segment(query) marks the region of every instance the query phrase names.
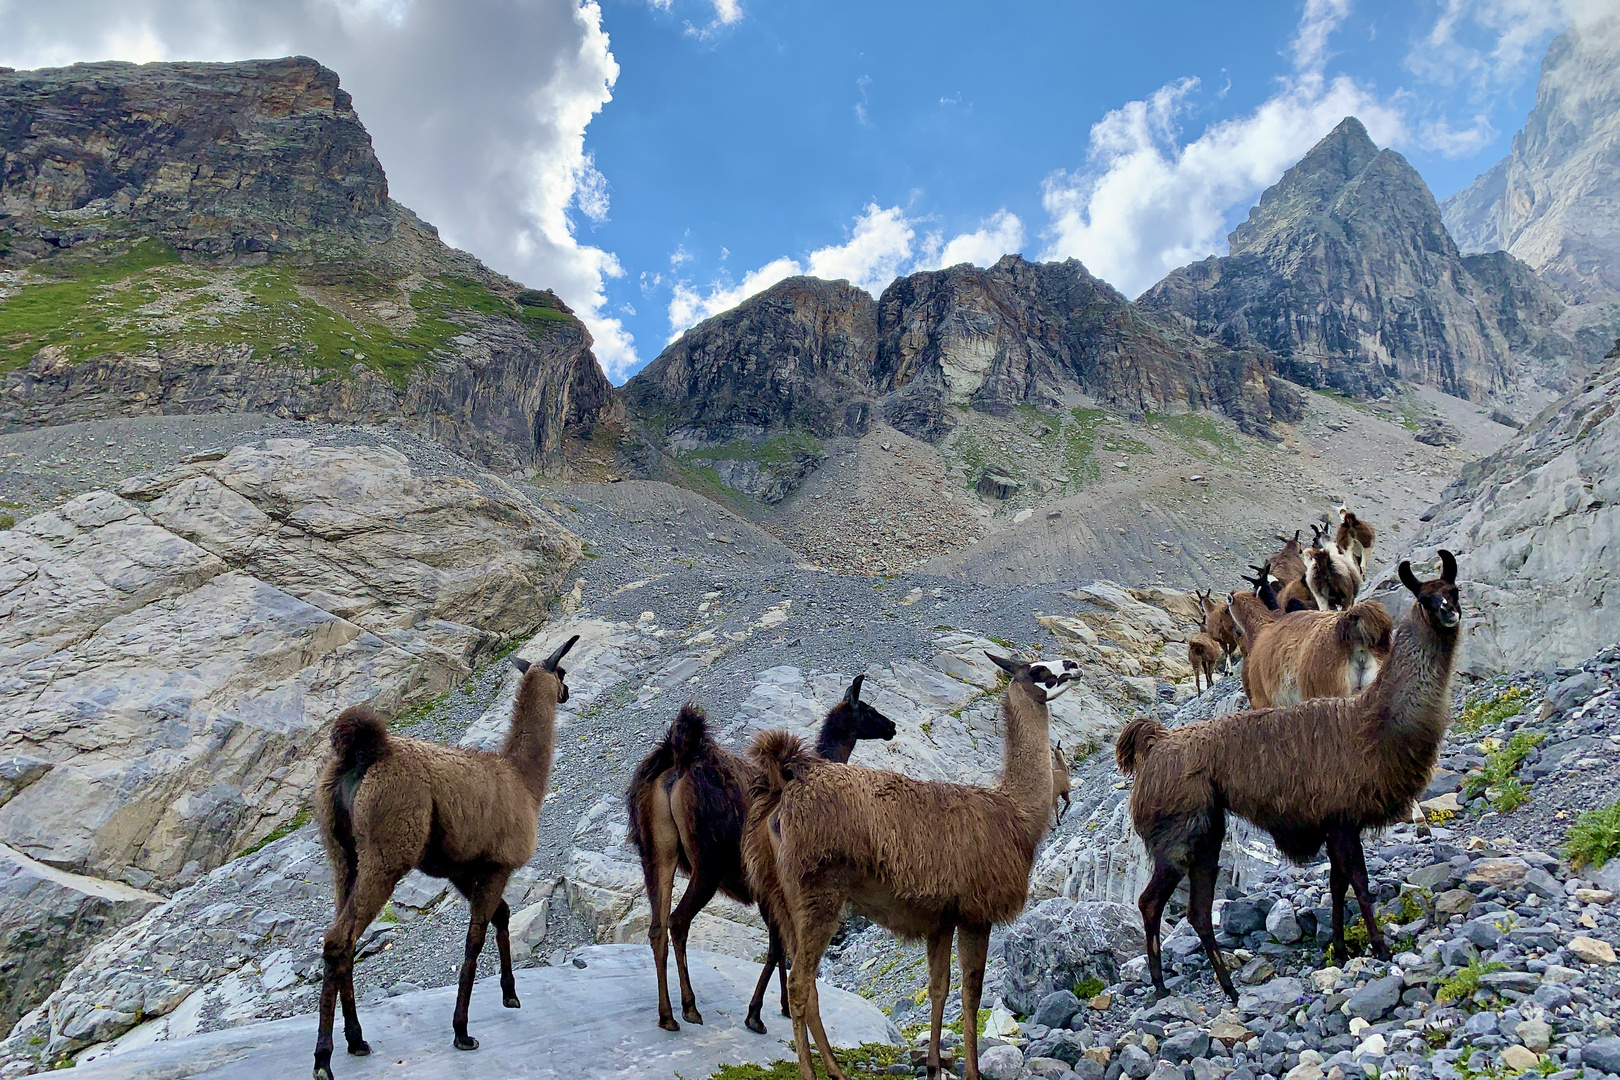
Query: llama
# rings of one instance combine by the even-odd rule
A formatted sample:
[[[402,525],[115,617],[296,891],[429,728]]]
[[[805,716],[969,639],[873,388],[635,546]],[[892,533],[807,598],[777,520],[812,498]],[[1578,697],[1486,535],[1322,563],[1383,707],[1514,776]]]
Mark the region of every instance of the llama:
[[[1319,610],[1344,610],[1354,603],[1362,583],[1361,572],[1355,561],[1340,551],[1335,543],[1313,524],[1313,543],[1305,558],[1306,564],[1305,583]],[[1286,599],[1280,595],[1279,601]]]
[[[1283,547],[1268,559],[1267,569],[1279,587],[1304,577],[1306,570],[1300,539],[1300,530],[1296,530],[1293,537],[1285,542]]]
[[[640,854],[652,915],[649,936],[657,970],[660,1028],[679,1031],[670,1003],[666,970],[668,946],[673,943],[685,1021],[703,1024],[687,970],[686,947],[690,923],[717,891],[745,905],[756,902],[744,874],[741,847],[743,821],[749,805],[752,768],[744,759],[724,749],[708,735],[704,711],[690,703],[683,706],[662,743],[641,762],[626,792],[630,841]],[[847,763],[858,739],[892,739],[897,732],[893,721],[859,698],[865,675],[859,675],[822,722],[816,751],[828,760]],[[787,1015],[785,956],[778,930],[766,913],[769,940],[767,957],[744,1024],[757,1034],[767,1032],[759,1013],[773,970],[780,971],[783,1015]],[[670,912],[676,868],[689,875],[689,883],[678,906]]]
[[[1337,509],[1340,519],[1334,541],[1341,551],[1355,560],[1363,578],[1367,577],[1370,567],[1370,551],[1374,544],[1375,532],[1371,525],[1350,511],[1346,505],[1340,505]]]
[[[498,755],[388,734],[384,720],[366,706],[351,706],[336,718],[331,736],[332,753],[319,776],[315,806],[335,885],[336,916],[323,941],[324,972],[314,1067],[314,1080],[331,1080],[335,1000],[341,995],[348,1052],[359,1057],[370,1053],[356,1011],[352,978],[356,940],[383,908],[400,879],[414,867],[433,877],[447,878],[470,903],[471,913],[453,1018],[454,1048],[473,1051],[479,1044],[467,1031],[470,996],[488,924],[495,924],[504,1006],[518,1009],[508,933],[510,910],[502,895],[509,876],[533,856],[553,756],[556,706],[570,696],[560,661],[579,639],[575,634],[537,666],[514,656],[513,663],[522,672],[508,735]]]
[[[1061,823],[1070,806],[1071,783],[1068,764],[1061,747],[1061,740],[1052,749],[1053,765],[1053,792],[1052,809],[1057,825]],[[1063,805],[1060,811],[1058,805],[1060,798]]]
[[[1214,638],[1205,633],[1197,633],[1189,636],[1187,644],[1188,663],[1192,667],[1195,678],[1195,693],[1200,696],[1205,688],[1213,688],[1216,667],[1222,657],[1221,647]],[[1199,681],[1201,674],[1205,685],[1201,686]]]
[[[1242,626],[1242,637],[1249,642],[1242,671],[1243,685],[1253,709],[1283,706],[1314,697],[1351,697],[1370,685],[1390,653],[1393,621],[1382,605],[1372,601],[1355,604],[1343,612],[1322,612],[1314,608],[1290,613],[1261,612],[1252,601],[1234,606],[1233,617]]]
[[[902,937],[927,940],[932,1033],[926,1061],[930,1077],[939,1075],[941,1018],[949,988],[952,939],[955,935],[961,964],[965,1080],[978,1080],[977,1017],[991,925],[1015,918],[1024,906],[1036,845],[1047,830],[1053,790],[1048,703],[1073,677],[1070,660],[1063,671],[991,655],[1012,678],[1000,702],[1006,743],[1001,780],[992,788],[914,779],[902,774],[814,760],[791,735],[768,731],[756,737],[750,752],[759,769],[743,845],[751,884],[780,927],[793,958],[788,987],[801,1080],[814,1080],[808,1037],[813,1036],[830,1080],[845,1080],[822,1025],[815,983],[819,962],[840,922],[845,905]]]
[[[1229,671],[1233,663],[1239,647],[1238,633],[1231,615],[1229,604],[1223,601],[1213,601],[1211,590],[1197,594],[1204,618],[1201,626],[1202,632],[1215,640],[1222,650],[1224,670]]]
[[[1154,873],[1139,898],[1151,977],[1160,998],[1166,996],[1160,951],[1160,921],[1163,909],[1184,875],[1189,878],[1189,919],[1203,944],[1222,989],[1235,1001],[1238,996],[1220,956],[1212,926],[1212,903],[1227,809],[1270,833],[1282,854],[1299,864],[1311,859],[1326,844],[1331,865],[1332,943],[1335,960],[1345,962],[1344,920],[1346,887],[1354,888],[1375,957],[1388,960],[1391,953],[1375,917],[1359,833],[1404,820],[1428,782],[1449,722],[1449,685],[1462,623],[1454,556],[1441,549],[1441,577],[1421,583],[1403,561],[1399,578],[1416,599],[1395,631],[1392,654],[1370,687],[1354,698],[1318,698],[1285,707],[1236,713],[1171,729],[1147,717],[1129,722],[1116,741],[1116,762],[1123,773],[1137,777],[1129,802],[1134,825],[1154,863]]]

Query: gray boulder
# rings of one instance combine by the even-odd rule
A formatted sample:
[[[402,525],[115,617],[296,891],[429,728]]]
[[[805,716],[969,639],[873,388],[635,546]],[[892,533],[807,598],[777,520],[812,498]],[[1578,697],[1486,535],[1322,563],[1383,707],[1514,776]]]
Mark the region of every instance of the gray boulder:
[[[1393,975],[1371,982],[1354,992],[1348,1000],[1347,1006],[1351,1016],[1358,1016],[1370,1022],[1378,1021],[1400,1004],[1404,983],[1403,976]]]
[[[1582,1065],[1606,1074],[1620,1074],[1620,1038],[1613,1036],[1594,1040],[1582,1047],[1581,1054]]]
[[[1297,978],[1289,976],[1276,978],[1260,986],[1240,993],[1239,1011],[1252,1014],[1271,1014],[1288,1009],[1298,1002],[1305,993],[1304,984]]]
[[[1207,1056],[1210,1048],[1210,1037],[1207,1031],[1197,1028],[1179,1030],[1165,1039],[1160,1046],[1159,1053],[1162,1058],[1175,1062],[1185,1062]]]
[[[979,1055],[979,1067],[981,1075],[987,1080],[1018,1080],[1023,1070],[1024,1060],[1022,1052],[1015,1046],[1004,1044],[983,1049]]]
[[[1061,896],[1046,901],[1025,912],[1009,929],[1004,949],[1007,966],[1002,992],[1009,1006],[1024,1015],[1032,1014],[1047,996],[1095,976],[1107,984],[1118,981],[1120,966],[1144,951],[1139,913],[1125,905],[1101,901],[1075,902]]]
[[[1292,904],[1284,899],[1278,901],[1266,915],[1266,929],[1276,941],[1282,944],[1296,944],[1304,936]]]
[[[1051,1028],[1064,1028],[1083,1005],[1080,1000],[1071,990],[1063,989],[1044,996],[1030,1018],[1030,1023]]]

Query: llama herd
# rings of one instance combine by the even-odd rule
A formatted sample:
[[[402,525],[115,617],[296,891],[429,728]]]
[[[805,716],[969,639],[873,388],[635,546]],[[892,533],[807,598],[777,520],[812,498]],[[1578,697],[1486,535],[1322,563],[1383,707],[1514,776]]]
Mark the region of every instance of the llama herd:
[[[775,973],[803,1080],[815,1077],[811,1041],[830,1079],[844,1079],[823,1026],[814,976],[847,910],[926,945],[931,1028],[926,1068],[937,1078],[953,941],[959,960],[965,1076],[977,1079],[977,1020],[991,928],[1023,911],[1037,846],[1070,798],[1067,762],[1051,741],[1049,704],[1079,676],[1075,661],[1035,662],[986,653],[1006,676],[999,708],[1005,743],[1000,777],[991,787],[934,781],[848,763],[858,740],[894,738],[895,723],[862,698],[859,676],[824,717],[813,747],[785,730],[760,731],[742,756],[725,749],[711,736],[703,710],[689,702],[634,772],[627,791],[628,839],[640,854],[650,907],[659,1027],[676,1032],[665,966],[673,945],[684,1021],[704,1023],[687,970],[686,942],[693,918],[718,892],[759,908],[770,943],[744,1024],[762,1034],[761,1004]],[[1308,861],[1325,845],[1331,864],[1334,952],[1343,959],[1345,890],[1354,889],[1375,955],[1389,952],[1375,921],[1359,833],[1405,818],[1430,777],[1448,721],[1448,685],[1461,622],[1454,557],[1441,550],[1441,576],[1421,582],[1403,561],[1399,578],[1415,599],[1398,627],[1378,605],[1347,600],[1333,580],[1352,570],[1358,587],[1372,535],[1343,510],[1351,535],[1301,549],[1295,537],[1263,569],[1254,593],[1201,598],[1210,667],[1238,652],[1254,709],[1172,729],[1145,717],[1129,722],[1115,742],[1118,768],[1135,779],[1128,806],[1154,867],[1140,901],[1152,984],[1166,994],[1160,954],[1161,912],[1184,876],[1190,880],[1190,916],[1222,989],[1237,998],[1214,937],[1211,907],[1228,809],[1270,833],[1286,857]],[[349,1054],[369,1054],[356,1011],[352,978],[355,943],[411,868],[450,880],[471,908],[453,1023],[455,1048],[477,1048],[467,1029],[468,1003],[488,925],[495,925],[504,1006],[518,1009],[503,886],[534,854],[553,752],[557,706],[570,695],[561,663],[577,636],[536,665],[524,663],[509,734],[498,755],[391,735],[382,719],[362,705],[345,710],[332,727],[332,753],[319,780],[316,808],[334,874],[337,915],[326,935],[314,1078],[331,1080],[334,1011],[341,999]],[[1300,581],[1320,606],[1288,611],[1279,595]],[[677,870],[690,879],[680,902],[671,908]]]

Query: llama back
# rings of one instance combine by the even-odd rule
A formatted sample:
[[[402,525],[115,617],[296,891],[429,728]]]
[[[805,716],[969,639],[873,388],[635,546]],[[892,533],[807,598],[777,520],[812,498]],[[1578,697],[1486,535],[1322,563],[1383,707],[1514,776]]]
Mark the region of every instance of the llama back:
[[[432,822],[443,838],[441,846],[456,859],[469,862],[482,859],[519,867],[528,861],[537,846],[539,809],[521,775],[511,763],[498,755],[414,739],[395,739],[399,757],[423,778],[422,788],[430,794]]]
[[[937,782],[919,783],[886,771],[826,763],[804,780],[785,787],[778,817],[783,835],[780,853],[785,873],[812,873],[817,867],[791,865],[795,836],[814,836],[811,848],[822,855],[821,866],[836,865],[868,878],[882,877],[894,897],[924,906],[936,900],[957,905],[963,922],[1004,922],[1016,917],[1025,902],[1033,845],[1024,838],[1038,833],[1010,797],[996,790]]]

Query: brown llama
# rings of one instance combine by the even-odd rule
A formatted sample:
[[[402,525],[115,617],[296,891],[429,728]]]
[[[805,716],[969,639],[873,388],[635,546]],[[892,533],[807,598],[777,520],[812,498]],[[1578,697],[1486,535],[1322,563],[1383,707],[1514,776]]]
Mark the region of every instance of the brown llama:
[[[992,788],[915,779],[893,772],[815,761],[797,739],[782,732],[762,732],[749,750],[759,770],[744,845],[750,880],[764,907],[773,912],[793,957],[789,998],[801,1079],[814,1080],[809,1038],[813,1034],[829,1080],[845,1080],[822,1025],[815,982],[819,963],[841,920],[845,905],[903,938],[927,940],[932,1033],[926,1062],[930,1078],[939,1076],[942,1015],[949,988],[952,939],[955,935],[961,966],[965,1080],[978,1080],[977,1017],[991,925],[1014,919],[1023,908],[1036,845],[1047,832],[1053,788],[1048,702],[1075,675],[1064,670],[991,656],[1012,678],[1000,702],[1006,742],[1001,780]]]
[[[1319,607],[1303,576],[1281,585],[1273,579],[1268,568],[1251,564],[1249,568],[1258,572],[1256,577],[1243,577],[1252,587],[1256,596],[1262,600],[1269,609],[1278,611],[1315,610]]]
[[[1305,583],[1319,610],[1344,610],[1354,603],[1362,584],[1361,572],[1355,561],[1345,555],[1327,535],[1313,524],[1313,544],[1305,555],[1306,565]]]
[[[1212,688],[1215,680],[1215,670],[1222,657],[1221,647],[1210,635],[1201,632],[1189,636],[1187,644],[1188,663],[1192,667],[1195,678],[1195,691],[1198,696],[1207,688]],[[1204,685],[1200,685],[1200,676],[1203,676]]]
[[[519,1009],[511,960],[508,927],[510,910],[502,895],[510,874],[527,863],[536,849],[539,812],[544,801],[553,756],[556,706],[570,696],[560,661],[579,638],[575,634],[538,665],[513,657],[522,674],[506,739],[498,755],[388,734],[385,722],[367,706],[351,706],[336,718],[331,736],[332,752],[320,775],[314,807],[332,868],[337,914],[323,942],[324,972],[314,1067],[314,1080],[330,1080],[335,1003],[341,995],[348,1052],[359,1057],[371,1053],[358,1020],[352,978],[356,940],[379,914],[401,878],[413,868],[433,877],[447,878],[469,902],[471,911],[453,1019],[454,1048],[473,1051],[479,1044],[467,1031],[470,995],[489,923],[495,924],[504,1006]]]
[[[1070,806],[1071,781],[1068,764],[1061,747],[1061,740],[1052,749],[1053,763],[1053,790],[1052,809],[1056,822],[1060,825]],[[1060,798],[1063,804],[1061,811],[1058,805]]]
[[[1300,537],[1301,530],[1296,530],[1292,538],[1287,540],[1282,547],[1268,559],[1267,570],[1275,580],[1279,589],[1293,581],[1300,580],[1305,576],[1306,568]]]
[[[1370,570],[1370,551],[1374,544],[1375,532],[1371,525],[1350,511],[1346,505],[1340,505],[1337,509],[1340,519],[1335,538],[1335,542],[1339,549],[1355,561],[1364,579]]]
[[[1241,677],[1252,708],[1283,706],[1315,697],[1350,697],[1369,686],[1390,655],[1393,621],[1381,604],[1371,601],[1359,603],[1342,612],[1327,612],[1311,609],[1282,614],[1265,611],[1249,597],[1233,605],[1233,616],[1242,628],[1242,637],[1248,642]]]
[[[685,1021],[703,1024],[687,970],[686,948],[690,923],[718,891],[745,905],[756,902],[746,879],[741,850],[743,823],[748,808],[753,769],[745,759],[724,749],[707,733],[705,713],[693,703],[683,706],[663,741],[639,765],[626,792],[630,841],[640,854],[652,915],[649,936],[657,971],[660,1028],[679,1031],[670,1003],[667,976],[668,946],[673,943]],[[823,720],[816,751],[830,761],[848,762],[858,739],[893,739],[895,723],[859,697],[865,675],[859,675]],[[778,971],[782,990],[782,1013],[787,1016],[786,957],[777,928],[763,910],[769,934],[767,957],[744,1023],[757,1034],[767,1032],[759,1012],[773,971]],[[674,877],[678,868],[690,878],[679,904],[671,911]]]
[[[1160,951],[1160,921],[1163,909],[1184,875],[1189,878],[1189,919],[1204,946],[1222,989],[1236,1001],[1237,995],[1220,955],[1212,925],[1212,905],[1227,809],[1269,833],[1285,856],[1299,864],[1312,859],[1325,843],[1330,861],[1333,953],[1339,963],[1345,962],[1344,903],[1347,886],[1354,889],[1375,957],[1388,960],[1391,953],[1374,915],[1360,833],[1409,819],[1411,807],[1429,781],[1449,720],[1449,686],[1461,622],[1455,558],[1441,549],[1441,577],[1420,583],[1404,561],[1399,577],[1416,599],[1395,632],[1392,655],[1370,687],[1354,698],[1318,698],[1285,707],[1240,712],[1171,729],[1148,717],[1130,721],[1115,742],[1119,770],[1137,777],[1129,802],[1135,828],[1154,863],[1154,873],[1139,899],[1152,981],[1161,998],[1166,995]]]
[[[1201,631],[1215,640],[1222,650],[1224,670],[1229,670],[1235,659],[1240,644],[1236,627],[1231,616],[1229,604],[1224,601],[1214,601],[1211,590],[1197,594],[1203,616]]]

